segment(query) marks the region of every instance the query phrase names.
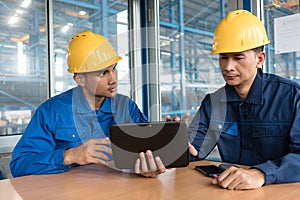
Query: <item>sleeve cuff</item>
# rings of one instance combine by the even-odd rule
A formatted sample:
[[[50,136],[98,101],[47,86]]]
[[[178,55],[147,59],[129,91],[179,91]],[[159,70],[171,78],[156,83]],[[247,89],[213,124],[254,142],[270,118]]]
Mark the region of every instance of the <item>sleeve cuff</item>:
[[[277,167],[273,165],[267,161],[267,162],[250,167],[250,168],[254,168],[259,170],[263,172],[265,175],[265,184],[263,185],[268,185],[274,183],[275,183],[276,179],[276,171]]]

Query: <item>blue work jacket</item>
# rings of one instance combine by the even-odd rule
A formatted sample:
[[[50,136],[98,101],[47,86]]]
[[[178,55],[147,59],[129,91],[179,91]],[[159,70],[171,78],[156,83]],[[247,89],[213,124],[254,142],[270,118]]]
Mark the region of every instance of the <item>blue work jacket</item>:
[[[146,122],[147,118],[141,113],[137,106],[129,97],[119,94],[112,98],[106,98],[99,110],[91,110],[84,95],[80,86],[78,86],[46,101],[38,107],[33,116],[24,133],[14,149],[12,155],[12,159],[10,165],[11,172],[13,176],[22,176],[32,174],[47,174],[63,172],[76,165],[64,165],[64,150],[75,147],[90,139],[110,137],[109,129],[112,124],[120,123],[141,122]]]
[[[258,169],[265,173],[266,180],[265,184],[276,183],[296,182],[300,181],[300,86],[295,82],[270,74],[265,74],[259,69],[256,77],[245,100],[240,99],[232,86],[226,85],[218,90],[214,93],[206,95],[198,111],[190,125],[188,130],[191,143],[200,152],[196,158],[191,155],[191,161],[205,158],[217,144],[222,161],[231,163],[235,163],[248,165]]]

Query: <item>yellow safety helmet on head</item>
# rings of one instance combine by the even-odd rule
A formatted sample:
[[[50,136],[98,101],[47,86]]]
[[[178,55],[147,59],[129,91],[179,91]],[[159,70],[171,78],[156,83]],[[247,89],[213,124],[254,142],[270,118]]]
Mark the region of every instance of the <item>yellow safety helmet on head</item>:
[[[240,52],[262,46],[266,44],[271,43],[270,42],[267,36],[266,31],[263,24],[258,18],[248,11],[244,10],[236,10],[228,13],[228,15],[223,19],[221,21],[217,26],[215,30],[212,54],[225,53],[236,52]]]
[[[97,71],[103,69],[116,63],[121,60],[121,57],[117,55],[116,51],[113,48],[110,42],[106,38],[101,35],[92,32],[88,30],[75,34],[71,39],[68,49],[67,55],[68,71],[72,73],[81,73]]]

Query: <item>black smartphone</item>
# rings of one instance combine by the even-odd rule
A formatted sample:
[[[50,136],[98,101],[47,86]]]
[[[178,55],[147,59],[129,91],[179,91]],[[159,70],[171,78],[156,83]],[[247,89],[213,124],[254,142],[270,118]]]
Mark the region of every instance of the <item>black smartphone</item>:
[[[195,169],[200,172],[209,177],[215,177],[222,173],[225,170],[220,169],[218,166],[214,165],[198,165],[200,166],[195,166]]]

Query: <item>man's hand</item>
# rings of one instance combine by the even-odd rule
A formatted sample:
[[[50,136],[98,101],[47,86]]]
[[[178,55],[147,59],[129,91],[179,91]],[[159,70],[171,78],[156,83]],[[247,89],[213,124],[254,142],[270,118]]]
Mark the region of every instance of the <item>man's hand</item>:
[[[112,154],[112,149],[108,146],[111,144],[109,138],[102,138],[98,139],[93,139],[86,142],[77,147],[65,150],[64,155],[64,164],[74,164],[74,163],[82,165],[85,164],[93,163],[106,164],[106,163],[109,159],[110,158],[106,155],[108,154]]]
[[[191,142],[188,142],[188,145],[189,151],[191,155],[196,156],[198,155],[198,153],[194,146],[189,143]]]
[[[174,116],[172,120],[172,117],[169,115],[166,116],[166,121],[175,121],[179,122],[181,120],[179,116]],[[188,120],[190,116],[190,113],[186,113],[183,118],[182,121],[186,123],[187,124],[188,124]]]
[[[145,155],[144,151],[140,153],[140,158],[138,159],[137,160],[135,164],[135,173],[140,174],[143,176],[148,177],[155,177],[159,174],[163,173],[167,170],[159,157],[155,157],[154,159],[152,152],[149,150],[147,150]],[[148,165],[149,163],[149,167]]]
[[[218,185],[223,188],[226,188],[230,190],[238,190],[255,189],[261,187],[265,182],[265,175],[264,173],[257,169],[247,169],[239,168],[232,166],[227,169],[217,177],[212,180],[212,184],[217,185]]]

